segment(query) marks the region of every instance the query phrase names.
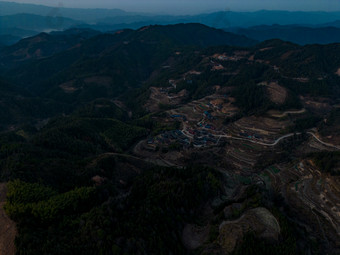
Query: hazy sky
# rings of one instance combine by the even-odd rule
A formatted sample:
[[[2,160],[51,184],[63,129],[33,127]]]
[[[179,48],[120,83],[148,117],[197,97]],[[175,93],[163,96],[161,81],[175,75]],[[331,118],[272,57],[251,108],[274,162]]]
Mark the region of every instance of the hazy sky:
[[[30,3],[57,6],[61,5],[65,7],[98,8],[119,8],[127,11],[150,12],[158,12],[175,14],[194,13],[209,11],[223,10],[240,11],[251,11],[263,9],[276,10],[291,10],[312,11],[316,11],[320,10],[325,11],[340,11],[340,0],[17,0],[11,2]]]

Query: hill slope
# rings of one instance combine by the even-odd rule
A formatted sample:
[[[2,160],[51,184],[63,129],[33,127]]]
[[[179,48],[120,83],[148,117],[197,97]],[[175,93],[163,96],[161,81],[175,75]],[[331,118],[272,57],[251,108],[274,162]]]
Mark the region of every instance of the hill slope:
[[[49,34],[45,33],[40,33],[37,35],[22,40],[15,44],[0,50],[0,67],[2,64],[3,67],[8,69],[21,64],[28,61],[33,60],[44,58],[48,57],[71,48],[75,46],[81,42],[92,37],[100,34],[100,32],[88,29],[71,29],[61,32],[53,32]]]
[[[8,77],[12,76],[14,81],[36,91],[47,91],[54,87],[68,83],[72,87],[82,87],[85,78],[98,77],[104,77],[108,84],[103,84],[104,94],[113,94],[106,89],[112,89],[114,93],[120,93],[130,87],[138,86],[149,77],[151,73],[177,51],[184,47],[205,47],[223,45],[234,45],[247,46],[254,45],[257,41],[197,24],[180,24],[171,26],[155,26],[145,27],[135,31],[129,30],[120,31],[114,34],[104,34],[84,41],[75,47],[50,57],[29,63],[8,72]],[[17,56],[10,50],[15,49],[20,52],[27,52],[32,39],[27,39],[8,48],[9,53],[4,52],[0,58],[5,60],[1,63],[4,67],[16,61]],[[37,37],[40,42],[40,37],[55,39],[49,35],[43,34]],[[57,41],[53,45],[60,47],[60,43],[65,45],[64,41]],[[35,43],[33,49],[38,48]],[[73,84],[78,81],[78,85]]]
[[[169,254],[278,254],[339,254],[340,244],[338,230],[340,216],[336,208],[339,198],[339,146],[340,44],[303,46],[279,40],[271,40],[254,45],[252,40],[197,24],[180,24],[172,26],[150,26],[135,30],[124,30],[109,34],[98,34],[92,31],[76,30],[40,35],[22,41],[14,46],[5,48],[3,78],[0,82],[0,182],[9,182],[5,212],[17,223],[18,233],[16,247],[19,254]],[[38,49],[43,53],[26,59],[27,53]],[[249,47],[231,46],[247,44]]]

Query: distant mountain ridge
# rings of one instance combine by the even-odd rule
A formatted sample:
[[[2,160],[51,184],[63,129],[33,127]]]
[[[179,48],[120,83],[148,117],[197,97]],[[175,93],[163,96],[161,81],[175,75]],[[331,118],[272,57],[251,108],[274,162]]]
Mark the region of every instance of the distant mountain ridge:
[[[144,26],[155,25],[172,25],[182,23],[198,23],[247,36],[253,39],[261,41],[269,39],[274,39],[278,38],[300,44],[309,44],[318,43],[323,44],[339,42],[339,32],[336,28],[340,28],[340,12],[309,12],[264,10],[249,12],[222,11],[193,15],[164,15],[127,12],[119,9],[92,9],[66,8],[61,5],[54,7],[40,5],[26,4],[21,4],[10,2],[0,2],[0,44],[7,45],[13,44],[22,38],[29,37],[41,32],[59,31],[71,28],[87,28],[97,30],[102,32],[115,31],[123,29],[137,29]]]
[[[52,30],[63,30],[67,28],[81,24],[82,22],[67,18],[60,16],[45,16],[23,13],[17,14],[6,16],[0,16],[0,23],[2,30],[12,28],[20,29],[25,30],[32,30],[37,32],[47,30],[47,31]]]
[[[163,15],[127,12],[119,9],[88,9],[66,8],[62,6],[51,7],[39,5],[27,4],[21,4],[10,2],[0,2],[0,16],[7,15],[11,15],[21,13],[26,13],[47,16],[60,16],[92,23],[94,22],[110,24],[116,24],[152,21],[162,24],[181,23],[181,22],[192,23],[202,23],[206,25],[222,28],[233,26],[237,26],[246,27],[267,24],[265,25],[279,24],[283,25],[300,24],[308,24],[313,25],[333,22],[340,19],[340,12],[309,12],[287,11],[270,11],[264,10],[252,12],[243,12],[225,11],[194,15],[183,15],[179,16],[173,15]]]
[[[295,43],[302,45],[309,44],[328,44],[333,43],[340,42],[340,28],[334,27],[306,27],[297,25],[285,26],[280,25],[276,25],[268,26],[264,25],[262,26],[258,26],[246,28],[231,28],[226,31],[235,33],[246,36],[255,40],[262,41],[273,39],[278,39]]]
[[[323,24],[319,25],[322,27],[335,27],[340,28],[340,20],[336,20],[336,21]]]
[[[6,16],[0,16],[0,40],[3,44],[8,45],[12,44],[18,41],[22,38],[30,37],[37,34],[41,32],[48,32],[57,30],[64,30],[72,27],[76,27],[84,22],[77,21],[67,18],[55,16],[56,17],[48,16],[44,16],[32,14],[22,13]]]
[[[21,13],[26,13],[31,14],[48,17],[49,16],[61,16],[67,18],[91,21],[102,18],[107,16],[128,15],[128,13],[122,10],[118,9],[90,9],[70,8],[66,8],[61,5],[53,7],[49,6],[31,4],[10,2],[5,2],[1,1],[0,4],[0,16],[20,14]]]

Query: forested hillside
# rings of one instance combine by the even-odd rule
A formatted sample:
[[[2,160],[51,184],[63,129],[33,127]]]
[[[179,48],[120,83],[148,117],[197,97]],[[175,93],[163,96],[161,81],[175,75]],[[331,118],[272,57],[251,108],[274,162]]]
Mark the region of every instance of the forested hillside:
[[[271,40],[259,43],[251,39],[198,24],[178,24],[166,26],[149,26],[134,30],[127,29],[110,33],[103,33],[87,29],[73,29],[62,32],[44,33],[23,40],[11,46],[0,48],[0,179],[8,188],[5,211],[16,224],[18,234],[15,242],[18,254],[233,254],[339,254],[338,226],[340,220],[336,205],[339,200],[339,152],[340,48],[339,44],[302,46],[279,40]]]

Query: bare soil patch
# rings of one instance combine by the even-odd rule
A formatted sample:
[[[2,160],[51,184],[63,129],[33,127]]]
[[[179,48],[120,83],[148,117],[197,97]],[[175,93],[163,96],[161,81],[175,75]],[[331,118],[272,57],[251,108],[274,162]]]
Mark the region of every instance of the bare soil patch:
[[[78,90],[78,88],[74,87],[74,83],[75,81],[73,80],[71,81],[69,81],[59,85],[59,86],[64,92],[69,94],[74,92]]]
[[[4,183],[0,183],[0,255],[14,255],[16,252],[14,241],[17,233],[16,226],[14,222],[7,216],[3,208],[4,203],[5,203],[7,191],[6,184]]]
[[[89,77],[84,79],[84,82],[87,84],[96,84],[106,86],[110,86],[112,82],[112,78],[107,76],[92,76],[94,77]]]
[[[287,97],[287,92],[285,88],[281,87],[278,83],[272,82],[267,87],[268,93],[269,91],[270,98],[274,103],[279,104],[283,104],[285,101]]]
[[[340,68],[339,68],[336,73],[339,77],[340,75]]]
[[[289,58],[294,52],[295,51],[289,51],[285,53],[281,56],[282,61],[283,60],[285,60]]]

